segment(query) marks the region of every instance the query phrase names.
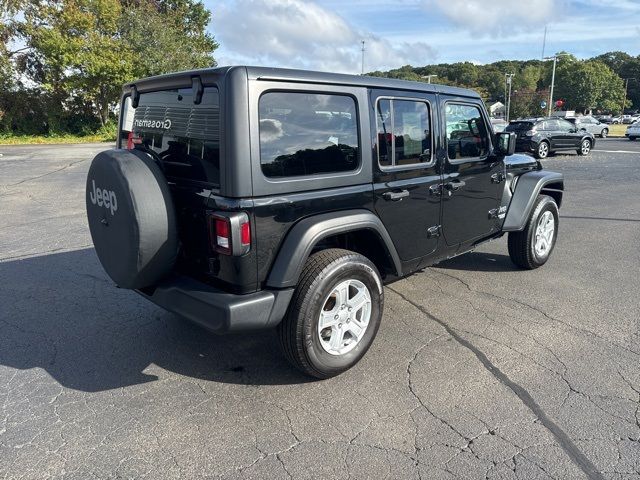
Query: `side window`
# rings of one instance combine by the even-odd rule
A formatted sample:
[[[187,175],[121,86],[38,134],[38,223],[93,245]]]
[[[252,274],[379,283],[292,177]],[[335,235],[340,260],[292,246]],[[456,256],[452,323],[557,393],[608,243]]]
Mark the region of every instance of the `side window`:
[[[431,159],[432,142],[429,105],[425,101],[397,99],[383,99],[378,100],[376,112],[378,144],[378,160],[381,167],[387,167],[408,166],[429,163]]]
[[[555,131],[559,129],[558,122],[555,120],[548,120],[544,122],[545,126],[545,130],[550,131]]]
[[[461,104],[447,103],[445,108],[446,132],[448,159],[453,160],[468,158],[480,158],[488,155],[490,142],[486,125],[481,113],[480,109],[476,106]]]
[[[356,103],[352,96],[297,92],[266,92],[260,99],[259,104],[260,158],[262,171],[268,177],[288,177],[352,171],[358,168],[360,161]]]
[[[574,129],[574,125],[571,123],[567,121],[563,120],[557,120],[558,126],[558,130],[565,132],[568,132]]]

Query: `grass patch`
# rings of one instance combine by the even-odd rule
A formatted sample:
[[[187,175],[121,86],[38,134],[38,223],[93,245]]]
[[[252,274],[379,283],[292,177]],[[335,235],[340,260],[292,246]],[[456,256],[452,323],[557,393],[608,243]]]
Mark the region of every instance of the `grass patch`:
[[[619,124],[612,124],[608,126],[609,132],[609,136],[614,137],[624,137],[624,135],[628,126],[629,125]]]
[[[115,142],[117,134],[117,128],[116,124],[112,122],[101,128],[97,132],[89,134],[72,134],[66,133],[43,135],[24,135],[0,134],[0,145],[18,145],[41,144],[56,144],[81,143]]]
[[[0,135],[0,145],[18,145],[41,144],[55,144],[88,143],[106,142],[115,141],[115,138],[98,134],[93,135],[82,136],[72,135],[39,136],[28,136],[24,135],[14,136],[6,136]]]

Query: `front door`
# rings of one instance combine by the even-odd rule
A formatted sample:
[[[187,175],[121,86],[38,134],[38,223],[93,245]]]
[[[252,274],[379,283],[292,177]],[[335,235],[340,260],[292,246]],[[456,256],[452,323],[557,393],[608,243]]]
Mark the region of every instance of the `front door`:
[[[442,196],[442,220],[443,234],[447,244],[451,246],[472,241],[496,233],[498,226],[496,218],[503,191],[505,168],[503,158],[494,155],[486,116],[482,107],[480,101],[452,100],[441,97],[441,108],[445,130],[445,149],[442,153],[445,161]]]
[[[557,128],[558,134],[562,139],[562,148],[576,148],[580,146],[581,141],[583,134],[575,125],[563,119],[556,120],[557,124]]]
[[[436,160],[435,149],[439,131],[435,107],[435,95],[420,92],[402,94],[380,90],[372,90],[370,96],[375,148],[373,173],[374,183],[374,201],[375,209],[389,233],[401,259],[407,268],[436,249],[438,243],[440,211],[440,194],[441,175]]]

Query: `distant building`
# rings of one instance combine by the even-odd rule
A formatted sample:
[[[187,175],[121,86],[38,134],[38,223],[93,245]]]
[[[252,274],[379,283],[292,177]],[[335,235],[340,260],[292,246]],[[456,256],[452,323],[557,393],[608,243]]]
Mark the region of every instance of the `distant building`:
[[[501,102],[496,102],[492,104],[488,107],[488,108],[490,115],[493,118],[505,118],[506,116],[506,109],[505,105]]]

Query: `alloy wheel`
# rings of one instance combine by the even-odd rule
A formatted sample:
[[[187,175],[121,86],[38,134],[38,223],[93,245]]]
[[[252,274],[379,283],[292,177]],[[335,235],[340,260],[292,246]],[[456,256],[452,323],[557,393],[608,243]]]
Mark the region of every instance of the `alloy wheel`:
[[[553,213],[550,211],[546,211],[540,216],[535,232],[534,251],[539,258],[543,258],[548,255],[553,245],[555,229],[555,219]]]
[[[318,323],[317,331],[322,348],[331,355],[344,355],[355,348],[365,334],[371,317],[372,305],[371,295],[365,284],[358,280],[352,279],[347,279],[336,285],[324,301]]]
[[[549,148],[546,142],[541,142],[538,149],[538,153],[541,158],[545,158],[547,157],[549,152]]]

